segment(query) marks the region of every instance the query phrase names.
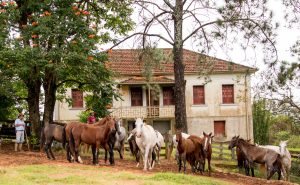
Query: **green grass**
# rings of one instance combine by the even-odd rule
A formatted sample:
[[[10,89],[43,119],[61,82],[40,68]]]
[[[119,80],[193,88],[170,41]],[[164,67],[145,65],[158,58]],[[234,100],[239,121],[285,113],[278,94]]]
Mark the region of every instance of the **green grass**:
[[[41,165],[27,165],[15,167],[7,167],[4,169],[0,168],[0,173],[1,185],[17,185],[38,184],[45,185],[49,184],[53,185],[74,184],[104,184],[108,185],[117,184],[133,184],[150,185],[154,184],[167,185],[175,185],[184,184],[189,185],[196,184],[213,185],[230,184],[230,183],[215,179],[207,177],[172,173],[162,173],[148,174],[128,172],[110,171],[112,170],[99,167],[89,166],[70,166],[48,165],[43,164]]]

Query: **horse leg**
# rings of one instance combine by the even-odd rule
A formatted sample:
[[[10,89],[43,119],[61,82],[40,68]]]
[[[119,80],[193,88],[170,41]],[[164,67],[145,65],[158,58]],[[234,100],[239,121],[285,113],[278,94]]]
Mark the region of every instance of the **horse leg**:
[[[47,158],[50,159],[51,159],[49,152],[49,145],[50,144],[46,143],[44,148],[46,155],[47,153]]]
[[[105,165],[107,161],[107,149],[105,147],[104,151],[105,149]]]
[[[186,154],[184,154],[183,157],[183,163],[184,173],[186,173]]]
[[[150,148],[149,146],[146,146],[144,156],[144,166],[143,170],[146,171],[147,169],[148,158],[149,154]]]
[[[76,140],[75,143],[75,161],[82,164],[83,162],[81,159],[81,158],[79,154],[79,149],[81,141],[80,140]]]
[[[124,146],[125,142],[124,144],[125,140],[124,140],[119,144],[121,144],[120,149],[121,149],[120,158],[123,159],[124,159],[124,148],[125,150]]]
[[[52,145],[54,137],[53,139],[53,136],[50,140],[49,147],[49,149],[52,159],[55,160],[54,154],[53,154],[51,145]]]
[[[208,166],[209,176],[211,176],[211,162],[210,164],[211,160],[211,156],[210,156],[207,158],[208,162]]]
[[[273,175],[275,172],[274,168],[273,167],[268,165],[267,168],[267,180],[271,180],[270,179]]]
[[[114,165],[115,164],[114,161],[114,154],[113,149],[114,147],[112,143],[110,144],[109,145],[109,152],[110,156],[109,161],[110,161],[110,165]]]
[[[278,180],[280,180],[281,176],[281,170],[279,169],[277,170],[278,176]]]
[[[182,160],[182,154],[179,154],[178,159],[178,171],[181,172]]]
[[[92,145],[92,150],[93,160],[93,164],[96,165],[96,149],[95,145]]]

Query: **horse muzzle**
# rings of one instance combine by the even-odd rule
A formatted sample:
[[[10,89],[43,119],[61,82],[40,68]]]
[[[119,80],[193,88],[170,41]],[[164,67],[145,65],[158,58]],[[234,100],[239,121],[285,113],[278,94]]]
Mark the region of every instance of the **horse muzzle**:
[[[117,132],[119,136],[120,134],[121,136],[121,132],[120,131]]]

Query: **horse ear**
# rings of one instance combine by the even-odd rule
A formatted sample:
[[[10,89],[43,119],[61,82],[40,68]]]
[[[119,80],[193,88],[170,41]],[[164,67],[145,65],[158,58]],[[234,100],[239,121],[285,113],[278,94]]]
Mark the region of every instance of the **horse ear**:
[[[235,138],[238,139],[239,139],[239,135]]]
[[[207,135],[203,130],[203,135],[206,136]]]
[[[210,138],[212,136],[212,132],[210,132],[209,134]]]

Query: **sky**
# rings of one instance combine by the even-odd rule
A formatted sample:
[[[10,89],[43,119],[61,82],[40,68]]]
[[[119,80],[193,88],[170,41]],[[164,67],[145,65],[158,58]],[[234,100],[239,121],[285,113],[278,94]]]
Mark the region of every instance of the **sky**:
[[[278,22],[280,26],[277,31],[276,44],[278,55],[279,62],[283,60],[293,62],[297,62],[297,58],[292,56],[290,52],[290,48],[295,44],[296,40],[300,40],[300,26],[297,28],[288,28],[287,23],[284,19],[283,5],[281,4],[281,0],[269,0],[268,7],[273,11],[274,15],[274,22]],[[221,59],[227,60],[244,65],[258,68],[260,70],[252,78],[252,84],[255,84],[259,82],[259,74],[263,72],[267,69],[267,65],[264,62],[264,53],[262,48],[258,45],[255,50],[251,49],[247,49],[245,53],[237,44],[231,42],[232,50],[226,50],[216,46],[216,50],[212,50],[207,54]],[[118,48],[136,48],[136,39],[131,39],[117,47]],[[197,46],[193,43],[191,41],[187,41],[184,46],[185,49],[189,49],[197,52]],[[158,47],[163,48],[170,48],[172,47],[165,42],[161,41],[158,43]],[[300,87],[294,89],[294,94],[299,94],[296,99],[300,101]],[[135,12],[132,18],[135,20],[139,20],[138,14]],[[190,28],[184,27],[184,31]],[[111,47],[111,45],[106,45],[107,48]],[[156,33],[160,33],[158,29]],[[140,30],[140,27],[135,29]]]

